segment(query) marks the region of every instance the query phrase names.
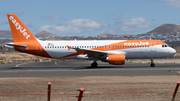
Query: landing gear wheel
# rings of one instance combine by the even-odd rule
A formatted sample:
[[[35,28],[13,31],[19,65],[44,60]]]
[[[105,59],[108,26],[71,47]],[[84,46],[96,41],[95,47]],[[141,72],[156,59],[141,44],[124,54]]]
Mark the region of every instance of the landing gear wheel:
[[[93,68],[95,68],[99,65],[96,63],[92,63],[91,66]]]
[[[151,63],[151,67],[155,67],[155,66],[154,62],[152,65]]]
[[[151,58],[151,65],[149,66],[154,67],[155,67],[155,65],[153,61],[153,58]]]

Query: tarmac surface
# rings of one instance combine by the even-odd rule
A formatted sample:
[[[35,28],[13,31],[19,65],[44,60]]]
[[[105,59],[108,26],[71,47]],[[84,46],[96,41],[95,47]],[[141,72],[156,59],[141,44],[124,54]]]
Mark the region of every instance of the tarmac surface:
[[[1,64],[0,67],[0,77],[70,77],[95,76],[156,76],[175,75],[179,75],[180,71],[180,64],[156,64],[156,67],[150,67],[150,64],[135,64],[115,65],[111,65],[107,63],[99,62],[98,63],[98,67],[96,68],[91,68],[90,66],[92,62],[90,61],[61,61],[59,62],[44,62],[24,63],[19,63],[5,64]]]

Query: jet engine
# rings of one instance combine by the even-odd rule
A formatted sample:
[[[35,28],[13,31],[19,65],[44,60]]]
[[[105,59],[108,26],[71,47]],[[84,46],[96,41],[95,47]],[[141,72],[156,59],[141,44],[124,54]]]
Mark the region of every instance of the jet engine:
[[[123,65],[125,62],[125,55],[123,54],[115,54],[113,55],[108,55],[105,60],[103,60],[101,61],[108,62],[110,63],[108,64],[117,65]]]

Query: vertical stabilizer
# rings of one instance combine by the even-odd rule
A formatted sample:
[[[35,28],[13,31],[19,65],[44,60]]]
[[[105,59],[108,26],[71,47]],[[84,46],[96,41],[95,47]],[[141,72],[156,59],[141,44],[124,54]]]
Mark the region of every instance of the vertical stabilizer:
[[[15,14],[7,14],[8,19],[11,30],[12,35],[14,42],[23,42],[30,41],[34,41],[37,39],[35,37],[27,28]]]
[[[47,57],[51,57],[45,50],[39,42],[40,41],[35,38],[35,37],[27,28],[15,14],[7,14],[8,19],[11,30],[12,35],[14,42],[15,43],[10,44],[6,44],[6,46],[14,48],[17,51],[27,53],[39,56]]]

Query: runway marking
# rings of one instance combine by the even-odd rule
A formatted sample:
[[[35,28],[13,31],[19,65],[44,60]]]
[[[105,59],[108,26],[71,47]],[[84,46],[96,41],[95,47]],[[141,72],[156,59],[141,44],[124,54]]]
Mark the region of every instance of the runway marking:
[[[17,67],[21,65],[23,65],[29,63],[28,61],[27,63],[23,63],[15,65],[15,67]]]

